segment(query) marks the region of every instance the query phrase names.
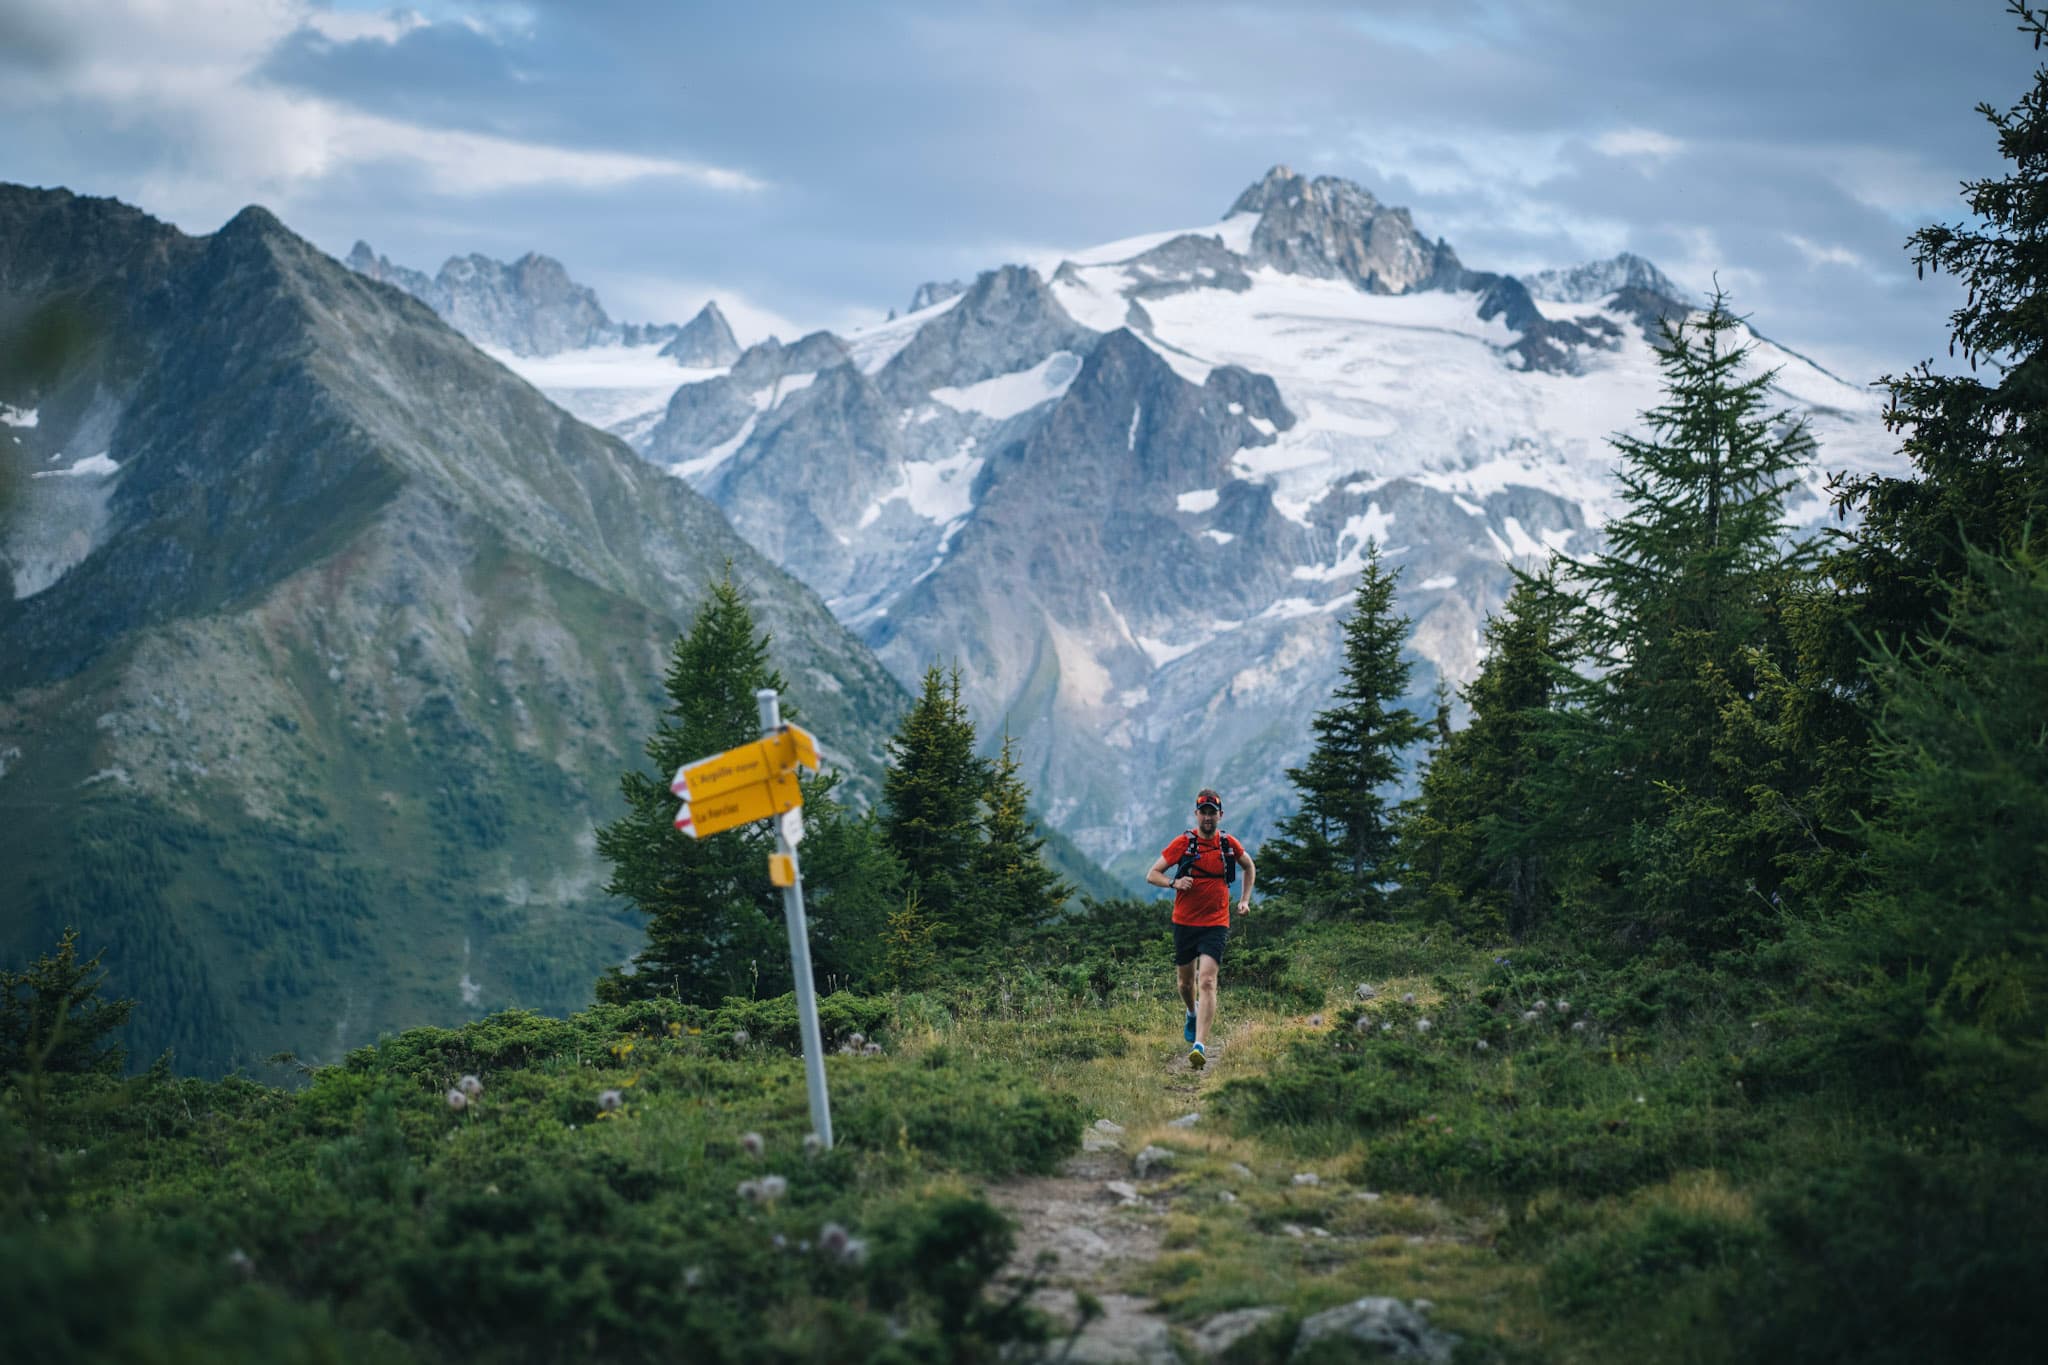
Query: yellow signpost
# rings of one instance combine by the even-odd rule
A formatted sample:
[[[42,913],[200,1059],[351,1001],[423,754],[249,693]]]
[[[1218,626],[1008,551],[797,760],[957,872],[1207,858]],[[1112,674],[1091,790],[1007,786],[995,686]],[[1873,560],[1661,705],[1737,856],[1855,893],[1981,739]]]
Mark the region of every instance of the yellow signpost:
[[[794,772],[799,766],[816,772],[820,760],[814,736],[791,723],[759,740],[683,766],[675,773],[670,790],[683,801],[675,822],[678,829],[696,839],[798,809],[802,798]]]
[[[781,722],[778,693],[768,688],[757,693],[763,738],[681,767],[672,778],[671,791],[682,801],[673,824],[680,831],[697,840],[770,817],[776,818],[777,849],[767,859],[771,883],[782,889],[814,1130],[827,1149],[833,1142],[796,844],[802,840],[801,792],[796,769],[819,770],[820,757],[815,738],[801,727]]]

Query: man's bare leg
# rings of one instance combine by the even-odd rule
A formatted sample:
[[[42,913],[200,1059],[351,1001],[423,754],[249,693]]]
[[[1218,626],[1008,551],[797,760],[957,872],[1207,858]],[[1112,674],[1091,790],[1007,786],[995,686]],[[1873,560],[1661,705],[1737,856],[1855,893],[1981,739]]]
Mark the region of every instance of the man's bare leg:
[[[1196,962],[1177,965],[1178,982],[1181,996],[1188,1011],[1193,1012],[1197,1011],[1197,999],[1196,995],[1197,971]]]
[[[1205,955],[1199,955],[1194,965],[1199,984],[1199,1004],[1191,999],[1190,1004],[1197,1012],[1196,1034],[1197,1042],[1206,1047],[1216,1009],[1219,974],[1219,965],[1216,959]],[[1183,968],[1183,982],[1187,981],[1190,973],[1188,968]],[[1184,985],[1184,996],[1188,991]]]

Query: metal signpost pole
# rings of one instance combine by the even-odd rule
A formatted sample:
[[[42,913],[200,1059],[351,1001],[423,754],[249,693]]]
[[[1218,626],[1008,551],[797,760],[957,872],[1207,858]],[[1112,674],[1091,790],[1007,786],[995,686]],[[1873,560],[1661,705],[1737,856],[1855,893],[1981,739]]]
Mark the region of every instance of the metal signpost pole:
[[[833,1142],[820,1029],[812,975],[800,870],[796,871],[783,893],[813,1129],[825,1149],[832,1148]],[[802,838],[802,815],[800,806],[776,819],[778,851],[796,868],[796,842]],[[762,689],[756,693],[764,739],[782,732],[778,693],[772,689]]]

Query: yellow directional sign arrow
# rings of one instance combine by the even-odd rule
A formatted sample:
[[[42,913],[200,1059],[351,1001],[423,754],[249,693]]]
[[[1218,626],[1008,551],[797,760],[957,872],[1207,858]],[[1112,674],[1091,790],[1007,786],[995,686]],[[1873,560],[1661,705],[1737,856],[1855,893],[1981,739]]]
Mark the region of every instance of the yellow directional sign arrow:
[[[674,795],[694,803],[722,795],[742,787],[764,783],[776,772],[788,766],[781,761],[782,740],[777,737],[753,742],[687,765],[679,769],[671,785]]]
[[[678,826],[684,832],[701,839],[739,826],[778,815],[801,805],[801,792],[793,772],[779,771],[770,775],[767,781],[751,783],[705,799],[694,798],[689,801],[690,821]]]
[[[695,804],[749,786],[767,782],[778,773],[787,774],[799,766],[816,772],[821,762],[814,737],[797,725],[788,725],[774,735],[683,766],[672,779],[671,790],[678,798]]]
[[[776,739],[783,745],[784,767],[803,767],[814,772],[820,769],[820,756],[814,736],[800,726],[788,723]]]

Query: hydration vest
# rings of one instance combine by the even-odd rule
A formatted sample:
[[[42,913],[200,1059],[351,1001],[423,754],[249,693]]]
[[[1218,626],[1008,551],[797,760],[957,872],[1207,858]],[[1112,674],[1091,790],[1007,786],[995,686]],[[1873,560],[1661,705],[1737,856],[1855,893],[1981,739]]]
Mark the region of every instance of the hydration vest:
[[[1189,829],[1184,836],[1186,843],[1179,861],[1176,877],[1189,876],[1213,878],[1217,875],[1195,871],[1195,864],[1202,851],[1197,846],[1197,830]],[[1217,837],[1224,865],[1222,877],[1228,887],[1234,884],[1235,873],[1238,860],[1235,844],[1224,831],[1219,828]]]

